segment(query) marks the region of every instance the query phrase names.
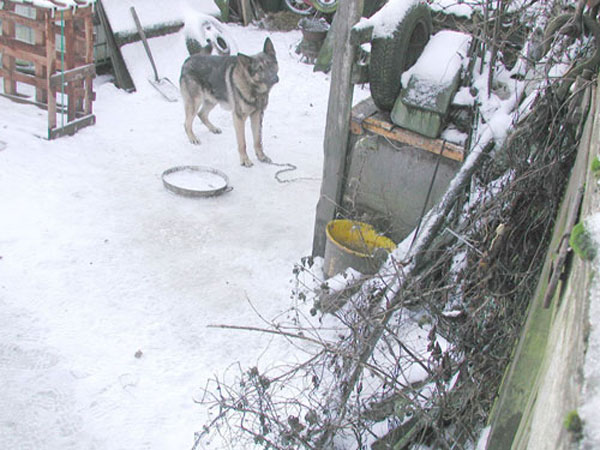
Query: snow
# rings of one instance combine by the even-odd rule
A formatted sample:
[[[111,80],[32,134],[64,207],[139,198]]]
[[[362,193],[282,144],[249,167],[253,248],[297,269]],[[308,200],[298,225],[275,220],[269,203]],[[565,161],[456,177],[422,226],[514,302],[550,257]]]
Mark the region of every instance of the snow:
[[[486,426],[482,431],[479,437],[475,450],[486,450],[487,444],[491,431],[491,426]]]
[[[358,29],[373,26],[373,38],[381,38],[392,37],[398,26],[402,21],[409,10],[420,2],[420,0],[389,0],[379,11],[369,18],[362,18],[353,28]]]
[[[140,19],[141,24],[145,27],[161,24],[170,24],[180,22],[184,22],[187,17],[190,17],[192,12],[200,13],[218,17],[220,13],[218,6],[214,2],[214,0],[169,0],[169,6],[165,7],[161,2],[153,2],[145,0],[103,0],[103,5],[114,33],[132,33],[136,32],[136,27],[129,8],[134,7]]]
[[[483,8],[483,3],[479,0],[432,0],[429,4],[431,10],[435,12],[441,12],[445,14],[453,15],[462,18],[470,19],[474,12],[478,11],[481,12]],[[531,12],[531,10],[537,10],[541,7],[535,3],[544,3],[542,2],[528,2],[524,0],[512,0],[507,6],[507,11],[512,12],[519,10],[526,12]]]
[[[12,0],[16,3],[21,3],[25,5],[50,9],[60,11],[66,10],[79,7],[86,7],[95,4],[96,0],[78,0],[77,2],[73,0],[60,0],[59,4],[66,5],[64,6],[60,6],[48,0]]]
[[[468,1],[446,0],[434,0],[430,5],[431,11],[441,12],[448,14],[454,15],[459,17],[470,18],[474,11],[480,5],[480,1]]]
[[[463,87],[465,86],[459,88],[453,99],[452,103],[456,105],[469,106],[474,106],[475,99],[470,91],[471,90],[467,87]]]
[[[252,54],[260,51],[267,36],[272,38],[280,62],[279,82],[272,91],[264,129],[265,152],[276,162],[291,162],[299,168],[285,176],[314,178],[281,184],[273,178],[279,168],[258,162],[250,169],[240,167],[230,113],[216,107],[210,118],[224,130],[222,135],[211,135],[197,120],[194,125],[203,145],[190,145],[183,129],[183,103],[169,103],[148,83],[153,71],[140,42],[122,48],[138,90],[133,95],[117,89],[105,76],[95,79],[97,125],[81,129],[75,136],[46,141],[47,113],[33,106],[13,103],[0,96],[0,205],[0,378],[4,390],[0,402],[0,449],[33,448],[55,450],[84,449],[107,450],[190,449],[207,413],[193,400],[197,390],[238,360],[243,367],[279,365],[294,355],[285,341],[259,334],[206,328],[208,324],[264,325],[253,308],[269,319],[288,307],[293,264],[311,251],[315,209],[320,189],[329,77],[300,62],[291,48],[301,38],[300,32],[270,33],[255,28],[229,27],[242,51]],[[184,198],[168,191],[162,186],[161,172],[177,165],[210,166],[226,173],[233,191],[215,198]],[[160,74],[176,82],[185,54],[184,33],[149,40]],[[367,90],[357,90],[357,98],[367,96]]]
[[[425,80],[433,82],[439,85],[442,89],[450,84],[453,80],[456,74],[461,68],[466,60],[467,51],[471,38],[469,34],[448,30],[442,30],[431,37],[422,54],[414,65],[402,74],[402,85],[407,87],[409,79],[413,76],[420,80]]]
[[[237,45],[233,36],[229,33],[227,28],[217,19],[207,14],[188,11],[185,17],[184,31],[186,39],[191,39],[197,41],[203,48],[210,44],[220,54],[237,54]]]

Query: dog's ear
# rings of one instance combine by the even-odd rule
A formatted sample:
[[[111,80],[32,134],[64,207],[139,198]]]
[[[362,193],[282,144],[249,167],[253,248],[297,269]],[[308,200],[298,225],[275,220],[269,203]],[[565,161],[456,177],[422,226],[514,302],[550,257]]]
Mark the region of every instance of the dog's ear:
[[[263,50],[263,52],[271,56],[276,56],[274,46],[272,42],[268,36],[265,40]]]

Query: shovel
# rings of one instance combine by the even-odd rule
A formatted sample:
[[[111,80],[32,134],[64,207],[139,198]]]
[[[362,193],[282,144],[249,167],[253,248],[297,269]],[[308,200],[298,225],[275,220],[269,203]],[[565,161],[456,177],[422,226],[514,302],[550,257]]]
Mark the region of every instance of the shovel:
[[[173,102],[178,101],[179,93],[178,89],[167,77],[159,78],[158,72],[147,41],[145,33],[142,27],[138,16],[134,7],[131,5],[130,10],[136,25],[137,30],[142,40],[144,47],[152,66],[154,73],[154,80],[149,79],[150,84],[156,88],[168,101]]]

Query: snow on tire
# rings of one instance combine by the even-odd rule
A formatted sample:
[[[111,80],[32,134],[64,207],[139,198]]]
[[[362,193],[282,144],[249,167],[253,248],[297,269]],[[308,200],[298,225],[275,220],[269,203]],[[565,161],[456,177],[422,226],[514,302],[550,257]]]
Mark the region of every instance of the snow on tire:
[[[391,37],[376,37],[371,40],[371,55],[369,71],[369,79],[371,95],[378,108],[387,111],[391,110],[401,89],[401,74],[415,63],[423,51],[428,41],[432,31],[432,21],[429,7],[424,3],[419,2],[409,9],[402,20],[397,26]]]

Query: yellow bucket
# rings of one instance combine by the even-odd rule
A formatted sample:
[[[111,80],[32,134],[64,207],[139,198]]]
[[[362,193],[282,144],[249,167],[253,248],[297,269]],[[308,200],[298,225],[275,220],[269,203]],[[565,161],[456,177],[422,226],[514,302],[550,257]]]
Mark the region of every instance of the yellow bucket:
[[[389,253],[396,248],[396,244],[388,238],[378,233],[371,225],[361,222],[344,219],[330,221],[326,226],[326,242],[324,260],[324,272],[328,278],[350,267],[364,274],[373,274],[377,271]]]

